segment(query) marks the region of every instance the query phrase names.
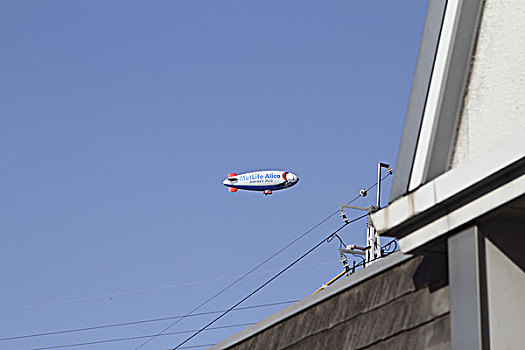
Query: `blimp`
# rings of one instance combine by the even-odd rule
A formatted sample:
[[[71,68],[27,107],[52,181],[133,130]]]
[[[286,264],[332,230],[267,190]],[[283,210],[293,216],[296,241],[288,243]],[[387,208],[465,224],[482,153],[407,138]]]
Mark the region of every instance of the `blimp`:
[[[294,186],[300,179],[294,174],[290,172],[278,170],[265,170],[263,171],[255,171],[241,174],[237,174],[233,172],[228,174],[226,179],[222,183],[227,186],[229,192],[237,192],[237,190],[261,191],[266,195],[272,194],[272,191],[281,190]]]

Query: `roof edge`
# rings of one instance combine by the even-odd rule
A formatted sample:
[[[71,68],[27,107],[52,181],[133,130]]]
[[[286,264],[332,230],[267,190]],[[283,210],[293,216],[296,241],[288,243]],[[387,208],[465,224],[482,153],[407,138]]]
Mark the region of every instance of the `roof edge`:
[[[525,165],[525,139],[518,136],[482,155],[450,170],[412,192],[396,200],[386,207],[371,215],[374,226],[380,234],[402,238],[405,242],[410,241],[409,237],[415,232],[420,232],[426,226],[430,227],[432,223],[464,207],[468,207],[471,202],[486,196],[516,179],[524,173]],[[401,248],[406,252],[411,252],[407,245],[403,246],[400,241]],[[426,242],[419,242],[409,245],[416,247]],[[487,208],[494,207],[490,202]],[[516,193],[520,195],[525,191]],[[511,195],[508,200],[515,197]]]
[[[226,349],[244,341],[283,321],[324,301],[375,276],[400,264],[412,258],[412,255],[403,253],[398,251],[383,258],[366,268],[358,271],[335,284],[315,294],[310,295],[251,326],[239,332],[209,348],[211,350]]]

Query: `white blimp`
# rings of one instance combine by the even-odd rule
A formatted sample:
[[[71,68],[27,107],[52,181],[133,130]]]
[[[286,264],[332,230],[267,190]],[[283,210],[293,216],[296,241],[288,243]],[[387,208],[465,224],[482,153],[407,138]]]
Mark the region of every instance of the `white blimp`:
[[[240,174],[233,173],[229,173],[227,179],[223,180],[223,185],[227,186],[229,192],[236,192],[238,189],[256,191],[263,191],[265,195],[271,194],[274,191],[288,188],[296,184],[300,179],[294,174],[290,172],[275,170],[268,170],[266,171],[257,171]]]

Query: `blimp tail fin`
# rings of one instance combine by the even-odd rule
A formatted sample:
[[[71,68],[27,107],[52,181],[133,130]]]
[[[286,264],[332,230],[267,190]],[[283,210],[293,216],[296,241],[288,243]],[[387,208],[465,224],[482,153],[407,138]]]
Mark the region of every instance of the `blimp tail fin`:
[[[228,187],[228,191],[231,192],[235,192],[239,189],[238,188],[232,187]]]
[[[238,175],[234,172],[230,173],[228,173],[227,177],[229,178],[237,176]]]

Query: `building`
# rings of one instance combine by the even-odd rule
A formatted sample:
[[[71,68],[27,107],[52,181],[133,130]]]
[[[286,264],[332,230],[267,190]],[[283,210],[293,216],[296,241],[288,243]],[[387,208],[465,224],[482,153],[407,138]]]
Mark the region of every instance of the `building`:
[[[373,214],[371,220],[381,235],[397,237],[401,250],[350,276],[317,294],[310,296],[229,338],[215,345],[213,349],[523,349],[525,344],[525,175],[525,4],[522,0],[430,0],[399,151],[389,205]]]

